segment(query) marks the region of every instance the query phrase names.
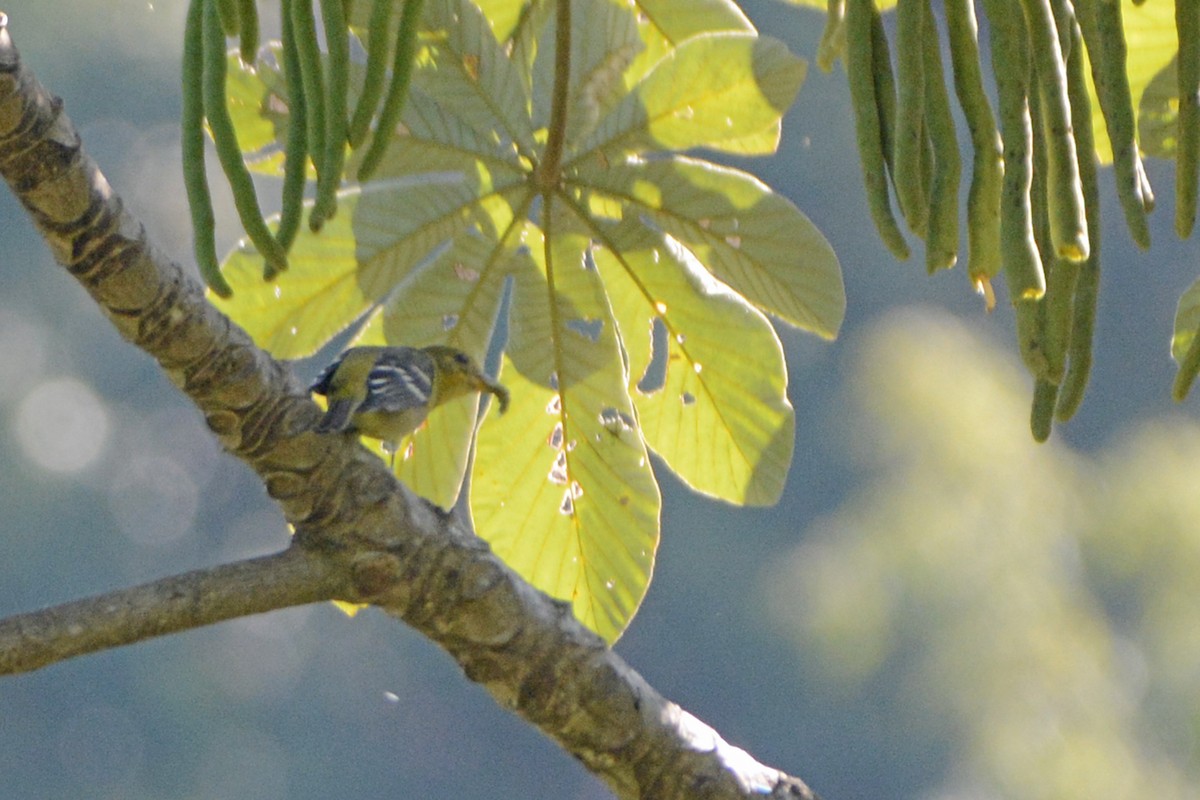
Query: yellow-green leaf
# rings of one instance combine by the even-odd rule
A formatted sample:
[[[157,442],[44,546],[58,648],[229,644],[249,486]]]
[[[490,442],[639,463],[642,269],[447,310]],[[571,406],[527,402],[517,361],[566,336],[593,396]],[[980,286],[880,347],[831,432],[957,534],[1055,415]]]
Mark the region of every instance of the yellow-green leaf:
[[[477,6],[467,0],[455,2],[433,2],[425,6],[424,24],[430,46],[426,48],[413,76],[413,85],[420,88],[486,137],[500,131],[505,140],[514,143],[521,152],[531,154],[535,149],[529,97],[517,66],[499,44],[488,23]]]
[[[629,383],[646,443],[692,488],[736,504],[765,505],[776,503],[782,491],[792,456],[795,417],[786,395],[786,369],[781,346],[767,319],[723,284],[712,278],[679,243],[667,237],[659,248],[616,255],[606,250],[595,254],[631,364]],[[650,361],[651,329],[656,323],[661,326],[658,347],[666,357]]]
[[[724,32],[755,33],[753,25],[733,0],[691,0],[685,4],[674,0],[636,0],[638,27],[644,48],[626,72],[626,87],[631,88],[673,47],[691,37],[707,33]]]
[[[749,174],[686,157],[676,157],[600,167],[590,163],[581,165],[571,180],[611,199],[609,211],[637,224],[643,219],[684,243],[708,270],[759,308],[791,324],[827,338],[835,337],[843,319],[846,301],[839,263],[831,246],[817,228],[792,203]]]
[[[1200,328],[1200,279],[1190,285],[1181,296],[1178,305],[1174,323],[1174,330],[1171,342],[1171,355],[1177,363],[1181,362],[1190,347]]]
[[[577,618],[608,640],[616,640],[635,612],[649,583],[658,536],[659,495],[642,441],[635,428],[613,320],[594,266],[587,257],[587,240],[577,235],[554,235],[547,254],[540,232],[529,226],[530,258],[515,276],[508,354],[500,378],[513,394],[508,414],[489,418],[479,433],[471,486],[471,506],[476,528],[500,557],[541,590],[572,603]]]
[[[456,237],[453,245],[420,270],[388,299],[387,307],[366,326],[358,343],[416,346],[447,344],[469,353],[478,363],[484,364],[504,289],[505,266],[503,252],[495,242],[466,231]],[[440,406],[431,413],[426,423],[400,444],[396,461],[396,476],[419,495],[446,509],[453,506],[458,496],[469,459],[470,446],[478,412],[479,396],[471,395]]]
[[[790,105],[803,80],[806,62],[792,55],[780,41],[747,33],[718,33],[692,37],[668,53],[622,101],[600,122],[595,131],[580,143],[571,143],[569,150],[573,161],[594,156],[598,151],[614,162],[625,154],[643,149],[683,150],[698,146],[744,153],[751,136],[773,127]]]
[[[1127,72],[1135,116],[1150,110],[1152,125],[1164,125],[1163,115],[1175,113],[1165,107],[1171,104],[1161,96],[1161,91],[1146,99],[1144,95],[1156,77],[1173,63],[1177,50],[1177,40],[1174,18],[1174,5],[1164,0],[1156,0],[1135,4],[1129,0],[1120,0],[1127,47]],[[1092,124],[1097,153],[1102,163],[1112,163],[1111,147],[1101,109],[1092,81],[1090,67],[1086,71],[1092,110]],[[1142,147],[1149,145],[1161,146],[1153,132],[1144,130],[1142,120],[1138,119]],[[1169,151],[1149,151],[1157,155],[1172,156],[1173,143]],[[1170,97],[1177,104],[1174,91],[1169,91]]]
[[[343,198],[340,213],[326,225],[318,237],[303,229],[289,256],[289,269],[270,282],[264,282],[262,257],[245,240],[224,260],[223,273],[234,291],[232,297],[223,299],[209,292],[211,302],[245,329],[257,344],[279,358],[290,359],[311,355],[335,335],[346,328],[380,297],[361,283],[359,266],[355,258],[355,238],[352,232],[352,220],[358,197],[353,195]]]

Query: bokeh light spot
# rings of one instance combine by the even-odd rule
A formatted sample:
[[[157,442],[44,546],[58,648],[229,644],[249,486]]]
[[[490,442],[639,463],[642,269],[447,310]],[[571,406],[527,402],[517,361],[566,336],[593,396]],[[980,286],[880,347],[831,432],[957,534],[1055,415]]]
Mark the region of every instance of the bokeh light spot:
[[[109,507],[120,530],[130,539],[143,544],[163,544],[178,540],[190,530],[198,510],[199,490],[191,474],[176,460],[160,456],[134,457],[120,468],[109,489]]]
[[[107,439],[110,417],[102,401],[88,386],[73,378],[58,378],[38,384],[19,404],[14,418],[16,438],[27,458],[47,471],[61,473],[75,473],[89,466],[100,457]]]

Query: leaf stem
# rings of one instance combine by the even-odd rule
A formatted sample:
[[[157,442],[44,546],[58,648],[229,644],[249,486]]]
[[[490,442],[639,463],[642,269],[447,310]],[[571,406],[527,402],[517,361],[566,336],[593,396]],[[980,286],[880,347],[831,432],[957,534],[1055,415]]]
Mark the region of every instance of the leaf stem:
[[[558,186],[567,125],[567,108],[570,79],[571,24],[571,0],[556,0],[555,59],[555,77],[548,134],[544,157],[535,175],[535,183],[541,192],[548,193]]]

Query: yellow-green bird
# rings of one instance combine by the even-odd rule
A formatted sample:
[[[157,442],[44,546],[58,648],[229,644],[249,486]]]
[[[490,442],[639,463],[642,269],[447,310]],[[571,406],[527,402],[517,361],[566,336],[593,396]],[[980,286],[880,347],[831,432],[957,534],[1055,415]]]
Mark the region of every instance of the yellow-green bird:
[[[502,414],[508,406],[509,392],[487,376],[468,354],[449,346],[433,345],[419,348],[399,346],[360,346],[346,350],[318,376],[309,391],[328,397],[328,408],[316,427],[316,432],[355,432],[382,441],[394,460],[399,442],[423,423],[431,410],[441,404],[472,392],[486,392],[496,396]]]

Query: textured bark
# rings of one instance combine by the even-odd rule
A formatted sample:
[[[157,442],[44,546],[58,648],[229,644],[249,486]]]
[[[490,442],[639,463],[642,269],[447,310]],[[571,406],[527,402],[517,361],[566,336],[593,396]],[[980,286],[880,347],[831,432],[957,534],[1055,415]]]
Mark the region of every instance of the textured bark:
[[[155,358],[174,383],[197,405],[223,446],[254,469],[297,533],[289,552],[220,567],[0,621],[0,672],[23,671],[75,655],[247,614],[329,597],[377,605],[440,644],[503,706],[521,715],[575,756],[623,798],[816,797],[800,780],[761,764],[658,693],[570,614],[570,605],[550,599],[524,582],[453,516],[441,512],[396,482],[381,461],[345,437],[318,436],[310,431],[320,415],[290,371],[254,345],[245,333],[208,303],[201,286],[151,245],[141,224],[127,213],[85,151],[59,100],[49,95],[23,66],[0,13],[0,172],[37,226],[59,263],[83,285],[123,336]]]

